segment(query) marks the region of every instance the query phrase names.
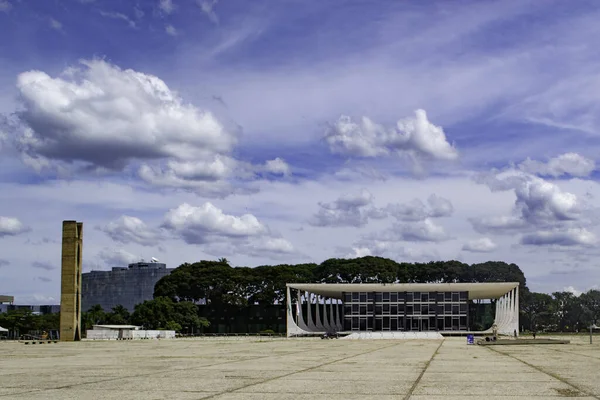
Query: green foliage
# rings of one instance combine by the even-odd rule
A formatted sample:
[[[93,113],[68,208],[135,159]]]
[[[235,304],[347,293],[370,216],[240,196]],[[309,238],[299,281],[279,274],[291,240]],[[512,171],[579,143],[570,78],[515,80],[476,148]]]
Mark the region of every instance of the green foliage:
[[[154,299],[135,306],[134,312],[131,316],[131,320],[133,324],[142,326],[147,329],[170,329],[167,327],[178,327],[177,331],[185,330],[186,331],[197,330],[210,324],[207,319],[198,316],[198,309],[196,305],[188,301],[176,302],[167,297],[158,297]]]

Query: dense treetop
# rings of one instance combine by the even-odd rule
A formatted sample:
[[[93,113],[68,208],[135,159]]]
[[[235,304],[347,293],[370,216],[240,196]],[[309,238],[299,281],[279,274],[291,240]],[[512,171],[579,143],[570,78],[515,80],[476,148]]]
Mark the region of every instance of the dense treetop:
[[[527,292],[525,275],[517,265],[494,261],[471,265],[456,261],[443,261],[424,263],[400,263],[385,258],[368,256],[354,259],[330,259],[318,264],[308,264],[261,266],[255,268],[241,267],[232,267],[225,259],[182,264],[169,275],[162,278],[155,286],[154,297],[168,297],[174,300],[195,301],[206,299],[208,303],[240,305],[282,303],[285,298],[285,283],[431,283],[474,282],[520,282],[522,293]]]

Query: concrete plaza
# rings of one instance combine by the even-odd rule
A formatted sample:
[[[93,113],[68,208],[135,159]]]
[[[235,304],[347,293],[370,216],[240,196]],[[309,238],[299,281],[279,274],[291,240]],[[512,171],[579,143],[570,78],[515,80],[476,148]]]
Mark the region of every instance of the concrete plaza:
[[[572,341],[570,345],[504,346],[467,346],[465,338],[451,338],[444,340],[370,340],[268,339],[260,341],[255,338],[233,339],[195,339],[128,341],[107,341],[26,345],[20,343],[0,342],[0,399],[161,399],[217,399],[221,400],[318,399],[542,399],[566,397],[600,399],[600,337],[596,335],[594,344],[590,346],[588,336],[566,337]]]

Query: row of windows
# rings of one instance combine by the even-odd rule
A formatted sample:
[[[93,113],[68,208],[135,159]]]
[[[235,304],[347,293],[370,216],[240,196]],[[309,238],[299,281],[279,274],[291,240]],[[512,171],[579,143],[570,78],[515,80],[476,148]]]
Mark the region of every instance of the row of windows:
[[[395,331],[438,331],[467,330],[467,316],[453,317],[429,317],[424,318],[382,317],[378,318],[360,317],[353,316],[351,317],[346,317],[344,321],[344,329],[348,331],[380,331],[384,330]]]
[[[395,315],[402,314],[413,315],[418,314],[422,315],[467,314],[467,303],[453,304],[449,303],[443,304],[406,304],[369,304],[349,304],[344,305],[344,315],[372,315],[373,311],[377,315]]]
[[[345,303],[364,302],[371,302],[375,301],[376,303],[383,302],[397,303],[412,302],[453,302],[468,301],[468,292],[344,292],[343,297]]]

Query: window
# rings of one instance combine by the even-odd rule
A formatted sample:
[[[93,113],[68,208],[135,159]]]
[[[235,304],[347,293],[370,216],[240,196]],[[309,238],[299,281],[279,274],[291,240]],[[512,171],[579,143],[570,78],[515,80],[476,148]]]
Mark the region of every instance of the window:
[[[444,300],[444,293],[442,292],[438,292],[436,298],[437,296],[437,301],[439,302],[443,302]]]
[[[424,315],[428,315],[429,313],[429,306],[425,304],[421,305],[421,314]]]
[[[388,317],[384,318],[383,319],[383,329],[385,330],[389,330],[390,328],[390,318]]]
[[[374,293],[372,292],[368,292],[367,295],[367,300],[368,302],[372,302],[374,298]]]
[[[436,298],[437,292],[429,292],[429,301],[431,302],[435,302],[436,300]]]
[[[444,313],[447,314],[451,314],[452,310],[452,305],[450,304],[444,304]]]
[[[398,293],[390,293],[390,301],[393,303],[397,303],[398,301]]]
[[[383,301],[385,302],[389,302],[390,300],[390,293],[388,292],[384,292],[383,294],[382,292]]]
[[[359,305],[357,304],[352,304],[352,314],[358,314],[359,312]]]
[[[373,313],[373,309],[374,309],[373,303],[369,303],[368,305],[367,303],[367,312],[368,314],[372,314]]]
[[[459,302],[460,300],[459,293],[457,292],[453,292],[452,295],[452,302]]]
[[[406,301],[409,302],[413,302],[413,293],[411,292],[407,292],[406,295]]]
[[[390,310],[390,304],[388,303],[384,303],[383,306],[383,313],[385,314],[389,314]]]
[[[406,314],[409,315],[409,316],[414,314],[414,312],[413,305],[407,305],[406,308]]]
[[[444,305],[442,304],[438,304],[436,307],[437,314],[444,314]]]
[[[381,331],[382,329],[382,318],[376,318],[375,321],[375,331]]]
[[[367,313],[367,306],[365,305],[360,305],[360,314],[362,315],[366,315]]]
[[[352,328],[353,330],[357,330],[359,327],[359,318],[357,317],[353,317],[352,320]]]
[[[379,303],[382,302],[382,293],[380,292],[376,292],[375,295],[375,302]]]
[[[460,313],[460,309],[459,305],[452,305],[452,314],[456,315]]]
[[[352,301],[354,302],[358,302],[359,300],[359,293],[357,292],[353,292],[352,295]]]
[[[429,293],[421,293],[421,302],[428,302],[429,300]]]
[[[397,315],[398,313],[398,306],[394,304],[392,304],[390,308],[390,314],[393,315]]]
[[[463,303],[461,303],[460,306],[460,314],[466,314],[467,312],[467,304]]]
[[[468,292],[460,292],[460,301],[467,301],[468,299]]]
[[[444,295],[444,300],[445,302],[449,302],[452,301],[452,293],[450,292],[445,292]]]
[[[400,314],[404,314],[405,310],[405,305],[403,304],[398,304],[398,313]]]
[[[367,322],[366,318],[360,318],[360,330],[362,331],[366,331],[367,326]]]
[[[343,295],[344,302],[348,303],[352,301],[352,293],[344,292]]]
[[[361,293],[360,294],[360,302],[366,302],[367,300],[367,293],[365,292]]]
[[[406,299],[406,292],[399,292],[398,295],[398,302],[404,302]]]
[[[390,328],[393,332],[394,331],[398,330],[398,319],[396,318],[391,318],[390,322],[391,324]]]
[[[344,308],[344,314],[349,315],[352,313],[352,306],[350,305],[345,305]]]
[[[421,293],[419,292],[414,292],[413,295],[414,296],[413,299],[414,302],[419,302],[421,299]]]
[[[375,306],[375,314],[377,315],[381,315],[382,313],[382,304],[381,306],[380,304]]]

